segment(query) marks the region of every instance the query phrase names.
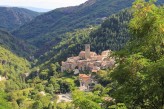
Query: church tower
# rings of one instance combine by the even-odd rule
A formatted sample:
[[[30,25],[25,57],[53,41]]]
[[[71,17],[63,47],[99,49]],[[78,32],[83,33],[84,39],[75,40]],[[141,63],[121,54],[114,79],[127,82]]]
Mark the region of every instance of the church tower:
[[[90,57],[90,44],[85,44],[85,59],[91,58]]]

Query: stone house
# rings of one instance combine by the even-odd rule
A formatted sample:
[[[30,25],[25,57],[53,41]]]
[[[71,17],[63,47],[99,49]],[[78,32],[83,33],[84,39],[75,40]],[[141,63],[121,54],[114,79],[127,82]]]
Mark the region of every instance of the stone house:
[[[78,71],[83,71],[87,70],[93,72],[91,71],[96,72],[100,70],[100,69],[104,69],[113,67],[115,63],[115,62],[114,58],[110,57],[111,51],[109,50],[104,51],[100,54],[102,55],[98,55],[94,52],[91,52],[90,50],[90,46],[91,45],[87,44],[85,46],[85,51],[81,51],[78,56],[66,58],[68,59],[66,61],[61,63],[62,65],[61,64],[61,69],[62,73],[64,71],[74,71],[76,69],[80,70]]]

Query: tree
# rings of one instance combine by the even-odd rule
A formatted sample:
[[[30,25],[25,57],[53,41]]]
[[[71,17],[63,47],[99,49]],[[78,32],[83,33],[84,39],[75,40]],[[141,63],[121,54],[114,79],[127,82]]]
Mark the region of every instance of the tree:
[[[59,92],[60,90],[60,85],[58,83],[56,78],[52,77],[51,76],[49,83],[50,84],[52,84],[54,88],[54,92]]]
[[[148,2],[144,2],[144,0],[138,0],[135,2],[134,3],[132,8],[134,12],[133,14],[133,18],[130,22],[130,23],[129,27],[133,37],[131,37],[131,42],[130,42],[128,47],[127,48],[130,53],[135,53],[142,52],[143,55],[147,58],[153,61],[159,60],[161,56],[164,55],[164,16],[164,7],[157,7],[152,1],[152,0]]]
[[[164,106],[164,73],[163,75],[164,69],[164,30],[163,32],[164,24],[164,8],[155,6],[155,5],[152,1],[146,2],[143,0],[137,0],[133,5],[133,18],[130,22],[130,30],[133,36],[132,36],[131,40],[125,48],[116,54],[120,57],[118,61],[118,65],[113,71],[110,75],[112,79],[116,84],[115,88],[113,86],[113,91],[112,95],[114,99],[115,98],[117,103],[121,102],[126,104],[128,108],[147,108],[162,109]]]
[[[6,96],[6,93],[2,91],[0,91],[0,109],[2,109],[11,108],[11,104],[7,102],[6,98],[5,100]]]
[[[88,95],[84,92],[79,91],[75,91],[72,93],[73,99],[73,103],[74,103],[76,108],[80,107],[78,108],[83,109],[101,109],[100,105],[98,104],[99,100],[101,100],[98,96],[91,94]],[[98,103],[97,101],[98,99]]]
[[[54,109],[53,105],[51,104],[53,103],[49,103],[48,108],[49,109]]]
[[[110,109],[126,109],[128,108],[124,105],[126,104],[120,103],[116,104],[118,105],[114,105],[107,107]]]
[[[59,79],[58,82],[60,86],[60,90],[62,93],[66,93],[71,91],[75,89],[75,84],[73,80],[74,79],[66,78],[61,78],[63,79]]]
[[[66,102],[60,102],[62,103],[58,103],[56,107],[58,108],[56,109],[74,109],[74,105],[72,103]]]
[[[38,84],[37,84],[35,88],[39,90],[37,91],[44,91],[44,86],[40,83]]]
[[[36,103],[35,101],[32,107],[32,109],[43,109],[43,106],[41,102],[40,101],[36,101]]]
[[[48,74],[49,70],[47,68],[46,70],[42,70],[40,74],[40,78],[43,79],[47,79],[48,78]]]
[[[98,92],[99,96],[104,96],[106,94],[105,89],[101,84],[96,84],[93,89],[93,92]]]
[[[49,84],[45,89],[46,92],[52,94],[53,94],[54,88],[52,84]]]

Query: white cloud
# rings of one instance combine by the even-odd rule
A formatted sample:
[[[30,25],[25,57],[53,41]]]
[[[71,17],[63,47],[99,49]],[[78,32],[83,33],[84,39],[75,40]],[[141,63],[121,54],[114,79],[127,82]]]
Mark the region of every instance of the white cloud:
[[[3,6],[12,6],[31,7],[43,8],[48,9],[53,9],[61,7],[72,6],[78,5],[85,2],[86,1],[88,0],[0,0],[0,5]]]

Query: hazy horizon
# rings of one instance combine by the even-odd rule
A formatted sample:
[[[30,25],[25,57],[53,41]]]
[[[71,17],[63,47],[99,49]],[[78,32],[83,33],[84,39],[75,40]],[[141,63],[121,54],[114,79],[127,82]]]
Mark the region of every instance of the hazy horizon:
[[[36,1],[32,0],[0,0],[0,6],[11,7],[20,7],[29,8],[27,7],[31,8],[29,7],[41,9],[50,10],[62,7],[73,6],[74,6],[78,5],[87,1],[88,0],[68,0],[70,1],[66,0],[52,0],[54,1],[50,0],[34,0]]]

